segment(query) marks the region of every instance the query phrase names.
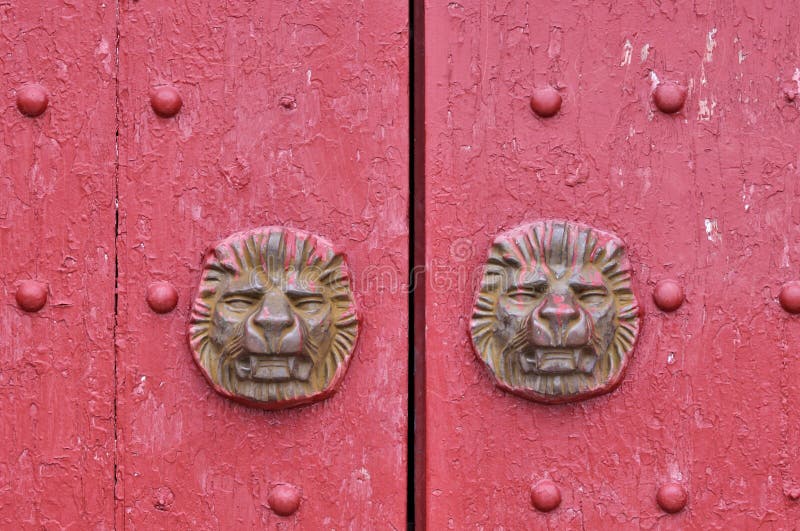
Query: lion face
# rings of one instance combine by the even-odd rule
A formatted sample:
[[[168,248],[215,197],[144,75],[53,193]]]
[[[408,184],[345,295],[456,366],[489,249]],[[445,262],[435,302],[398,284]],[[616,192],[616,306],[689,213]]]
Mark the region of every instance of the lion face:
[[[207,258],[190,328],[190,340],[198,363],[209,380],[222,394],[249,404],[271,409],[315,401],[331,393],[343,375],[357,336],[357,316],[343,255],[334,251],[329,242],[300,231],[279,227],[268,227],[234,235],[221,242]]]
[[[471,326],[473,343],[478,354],[493,372],[500,386],[528,398],[549,403],[577,400],[609,391],[619,383],[630,356],[638,329],[638,306],[631,287],[629,267],[622,242],[613,235],[575,223],[552,221],[543,221],[520,227],[497,237],[490,252],[474,311]]]

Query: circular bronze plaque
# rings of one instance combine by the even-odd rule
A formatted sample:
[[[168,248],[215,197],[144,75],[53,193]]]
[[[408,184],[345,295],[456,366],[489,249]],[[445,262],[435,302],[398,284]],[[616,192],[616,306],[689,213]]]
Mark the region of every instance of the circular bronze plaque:
[[[322,400],[333,393],[345,374],[358,335],[358,314],[351,288],[350,275],[343,253],[337,251],[329,241],[301,230],[271,226],[235,234],[218,243],[206,256],[201,281],[193,307],[188,334],[195,360],[209,382],[222,395],[250,405],[267,409],[278,409]]]
[[[477,354],[493,373],[498,386],[529,399],[546,403],[574,401],[609,392],[619,384],[630,359],[639,328],[639,307],[632,286],[630,269],[623,242],[612,234],[573,222],[546,220],[520,226],[496,237],[490,250],[475,303],[471,323],[472,342]]]

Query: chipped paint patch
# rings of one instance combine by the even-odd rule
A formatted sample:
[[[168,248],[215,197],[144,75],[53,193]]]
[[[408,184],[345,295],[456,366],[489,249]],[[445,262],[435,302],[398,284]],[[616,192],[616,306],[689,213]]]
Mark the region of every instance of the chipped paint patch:
[[[641,48],[640,55],[640,62],[643,63],[647,60],[649,53],[649,51],[651,47],[649,43],[647,43]]]
[[[651,90],[653,90],[654,91],[660,82],[659,78],[655,71],[651,70],[650,72]]]
[[[707,33],[706,44],[706,52],[704,57],[704,61],[709,63],[713,61],[713,51],[717,44],[715,38],[717,32],[717,28],[713,28]]]
[[[674,481],[678,481],[679,482],[683,480],[683,475],[681,471],[681,467],[679,463],[675,462],[670,462],[668,466],[670,478]]]
[[[711,242],[715,243],[719,243],[721,240],[721,235],[718,226],[717,220],[709,218],[706,218],[704,221],[705,231],[707,235],[707,239]]]
[[[741,45],[741,40],[738,36],[734,38],[734,44],[738,46],[738,47],[737,57],[739,65],[740,63],[741,65],[746,58],[748,54],[744,52],[744,51]]]
[[[100,58],[103,66],[103,70],[109,75],[112,71],[111,63],[112,61],[112,56],[110,48],[109,41],[102,37],[94,51],[94,54]]]
[[[633,45],[627,38],[623,46],[623,53],[622,60],[620,64],[620,67],[630,65],[631,61]]]
[[[748,188],[743,182],[741,196],[744,207],[744,212],[749,212],[751,205],[751,200],[754,189],[754,186],[751,184]]]
[[[707,99],[700,99],[698,103],[698,121],[710,121],[714,114],[714,110],[717,104],[715,99],[712,96],[710,105]]]
[[[790,267],[790,246],[787,238],[784,234],[783,239],[783,246],[781,260],[781,267],[786,268]]]

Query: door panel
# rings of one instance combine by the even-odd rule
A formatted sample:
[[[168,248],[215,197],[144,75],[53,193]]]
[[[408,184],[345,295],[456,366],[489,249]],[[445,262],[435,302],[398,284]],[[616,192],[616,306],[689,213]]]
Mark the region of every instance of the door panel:
[[[115,88],[114,77],[115,9],[111,6],[14,2],[0,6],[0,54],[2,58],[3,90],[0,192],[0,283],[5,301],[0,308],[0,400],[3,418],[0,424],[0,527],[7,529],[111,529],[113,525],[114,415],[114,361],[113,357],[114,267]],[[29,111],[42,110],[34,93],[41,88],[50,102],[37,117],[24,116],[16,106],[19,96]],[[38,296],[46,293],[46,301],[39,311],[24,312],[16,302],[17,292],[32,280],[31,291],[20,299],[32,309],[42,303]]]
[[[425,258],[430,271],[426,288],[425,375],[426,427],[425,520],[429,529],[520,528],[754,528],[789,529],[798,518],[797,481],[796,357],[792,348],[796,321],[776,302],[782,283],[797,278],[797,175],[797,50],[792,41],[798,26],[789,5],[756,6],[751,3],[691,3],[644,6],[636,3],[539,5],[514,1],[500,5],[472,2],[426,4]],[[622,385],[610,394],[569,404],[543,405],[500,391],[470,345],[469,324],[480,270],[495,234],[535,219],[568,219],[614,232],[626,242],[641,311],[639,341]],[[670,80],[689,89],[685,107],[675,114],[662,113],[653,103],[652,92],[658,82]],[[651,298],[657,281],[674,278],[687,294],[682,307],[671,313],[658,309]],[[563,98],[562,110],[550,118],[538,117],[528,107],[533,89],[554,85]],[[547,514],[532,508],[530,487],[546,477],[561,489],[561,506]],[[688,506],[670,516],[655,503],[658,488],[675,481],[688,491]]]
[[[408,272],[408,39],[406,6],[394,3],[262,2],[174,4],[145,0],[122,3],[120,17],[119,329],[117,347],[118,381],[119,524],[139,528],[257,528],[287,524],[305,528],[360,529],[374,525],[398,529],[404,526],[406,490],[407,295],[399,289]],[[232,402],[215,393],[193,361],[186,336],[191,307],[200,279],[203,254],[216,242],[235,232],[268,225],[282,225],[307,230],[329,239],[347,255],[362,318],[357,347],[340,390],[326,401],[294,409],[264,411]],[[292,484],[303,492],[298,513],[279,518],[267,507],[271,490],[282,482]],[[172,313],[154,314],[144,298],[153,281],[169,281],[177,290],[180,302]],[[164,85],[177,89],[183,106],[174,118],[157,117],[149,103],[151,90]]]

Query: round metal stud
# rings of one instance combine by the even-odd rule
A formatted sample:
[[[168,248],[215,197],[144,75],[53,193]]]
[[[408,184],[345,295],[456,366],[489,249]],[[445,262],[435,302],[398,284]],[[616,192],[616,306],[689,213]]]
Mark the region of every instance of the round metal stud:
[[[558,113],[562,104],[562,98],[558,91],[552,87],[546,87],[534,90],[530,100],[531,109],[540,117],[551,117]]]
[[[35,117],[41,115],[46,109],[48,105],[49,99],[47,92],[41,85],[35,84],[31,84],[23,87],[17,91],[17,97],[16,102],[18,110],[23,114],[30,117]]]
[[[281,484],[274,487],[270,492],[267,500],[270,508],[279,516],[289,516],[298,510],[301,499],[301,493],[299,489],[293,485],[287,484]]]
[[[532,487],[531,492],[531,504],[538,510],[544,512],[548,512],[557,508],[560,504],[562,499],[559,487],[555,483],[545,478]]]
[[[47,299],[47,286],[43,283],[32,280],[26,280],[19,284],[15,297],[16,301],[20,308],[27,312],[37,312],[43,308]]]
[[[168,313],[175,309],[178,301],[178,294],[176,289],[168,282],[153,282],[148,288],[146,298],[147,302],[153,311],[160,314]]]
[[[657,307],[663,311],[670,312],[677,310],[682,304],[684,300],[684,294],[683,289],[677,281],[670,279],[665,279],[657,283],[653,292],[653,298]]]
[[[180,95],[176,89],[170,86],[163,86],[155,89],[150,93],[151,106],[156,114],[164,118],[169,118],[175,116],[180,110],[182,106],[182,100]]]
[[[783,285],[779,294],[779,301],[784,310],[789,313],[796,314],[800,313],[800,282],[796,281],[792,281],[786,283]]]
[[[687,90],[682,86],[673,82],[661,82],[656,88],[653,94],[653,99],[656,106],[660,111],[669,114],[675,113],[683,108],[687,95]]]
[[[663,511],[670,513],[677,513],[684,509],[688,500],[688,495],[684,487],[677,483],[671,482],[663,485],[659,488],[656,497],[656,501]]]
[[[785,495],[792,501],[797,501],[800,497],[800,487],[795,487],[793,488],[785,489]]]

